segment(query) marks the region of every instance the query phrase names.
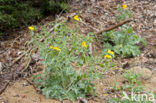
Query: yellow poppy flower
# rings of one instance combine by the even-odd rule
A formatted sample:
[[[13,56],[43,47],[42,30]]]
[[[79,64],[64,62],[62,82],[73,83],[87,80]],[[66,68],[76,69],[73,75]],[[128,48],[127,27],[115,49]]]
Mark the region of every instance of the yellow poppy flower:
[[[61,52],[61,49],[60,48],[56,46],[57,47],[51,46],[50,47],[51,49]]]
[[[83,47],[87,48],[88,47],[85,41],[83,41],[81,45]]]
[[[57,47],[52,48],[55,50],[60,52],[62,50],[56,46]]]
[[[114,55],[114,52],[110,50],[108,50],[108,53],[112,55]]]
[[[74,18],[74,20],[79,21],[80,20],[78,15],[76,15],[72,18]]]
[[[51,49],[55,48],[53,47],[55,46],[50,46]]]
[[[112,59],[112,56],[110,55],[105,55],[105,58],[108,59]]]
[[[32,31],[36,30],[35,29],[33,26],[29,26],[28,29]]]
[[[121,6],[123,7],[121,8],[126,9],[127,7],[127,5],[125,4]]]

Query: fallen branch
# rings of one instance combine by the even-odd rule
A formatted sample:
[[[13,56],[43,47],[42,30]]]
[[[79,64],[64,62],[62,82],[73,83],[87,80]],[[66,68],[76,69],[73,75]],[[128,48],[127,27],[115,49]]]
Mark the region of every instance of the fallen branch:
[[[132,19],[129,19],[125,20],[109,28],[104,29],[99,31],[96,33],[97,35],[103,33],[101,32],[106,32],[114,29],[118,27],[123,25],[124,24],[128,23],[128,22],[132,21]]]
[[[12,67],[15,63],[18,62],[21,58],[24,57],[26,53],[28,53],[32,49],[29,49],[27,52],[19,56],[18,58],[17,58],[12,62],[12,64],[9,66]],[[0,96],[3,93],[9,84],[9,83],[11,80],[10,80],[5,84],[4,88],[1,89],[0,91]],[[31,63],[29,62],[27,65],[26,68],[28,67],[29,64]],[[12,77],[14,77],[14,74],[12,74]],[[13,79],[13,78],[12,78]]]
[[[21,54],[19,57],[14,60],[13,61],[11,65],[12,66],[22,58],[25,54]]]
[[[21,54],[19,57],[12,61],[12,64],[9,66],[11,67],[23,57],[24,57],[26,53],[27,53],[32,49],[30,49],[25,53]]]
[[[0,95],[3,93],[9,84],[9,82],[7,82],[4,87],[0,90]]]
[[[24,70],[23,68],[22,73],[26,71],[30,64],[32,59],[31,55],[32,53],[32,49],[29,53],[28,58],[28,60],[26,64],[25,65]],[[35,50],[35,49],[34,48],[34,50]]]
[[[36,89],[35,85],[30,81],[26,78],[22,78],[25,80]]]

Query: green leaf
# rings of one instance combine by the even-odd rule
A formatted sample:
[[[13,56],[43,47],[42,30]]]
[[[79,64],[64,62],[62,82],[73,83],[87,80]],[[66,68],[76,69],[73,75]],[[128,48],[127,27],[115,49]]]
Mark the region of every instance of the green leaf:
[[[134,28],[130,27],[127,29],[127,33],[130,33],[128,34],[133,33],[133,29]]]

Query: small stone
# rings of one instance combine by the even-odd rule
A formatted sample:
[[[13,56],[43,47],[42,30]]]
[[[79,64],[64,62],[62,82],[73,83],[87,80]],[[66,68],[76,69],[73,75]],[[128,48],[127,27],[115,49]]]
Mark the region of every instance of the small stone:
[[[33,60],[38,61],[40,59],[40,55],[38,54],[33,54],[32,57]]]
[[[135,66],[137,67],[134,67],[129,70],[133,71],[131,72],[135,74],[140,74],[140,78],[146,80],[152,76],[152,71],[149,69],[145,67]]]
[[[27,83],[23,83],[22,85],[23,87],[28,86],[30,85]]]
[[[4,66],[2,62],[0,62],[0,74],[4,68]]]

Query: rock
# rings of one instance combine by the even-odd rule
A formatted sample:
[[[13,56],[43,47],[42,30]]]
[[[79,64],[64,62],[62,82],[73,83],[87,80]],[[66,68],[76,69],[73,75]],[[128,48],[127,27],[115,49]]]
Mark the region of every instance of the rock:
[[[156,58],[156,48],[154,47],[150,49],[152,50],[151,54],[153,58]]]
[[[140,78],[145,80],[149,79],[152,75],[152,71],[149,69],[145,67],[143,67],[137,66],[132,68],[129,70],[136,74],[140,74]]]

